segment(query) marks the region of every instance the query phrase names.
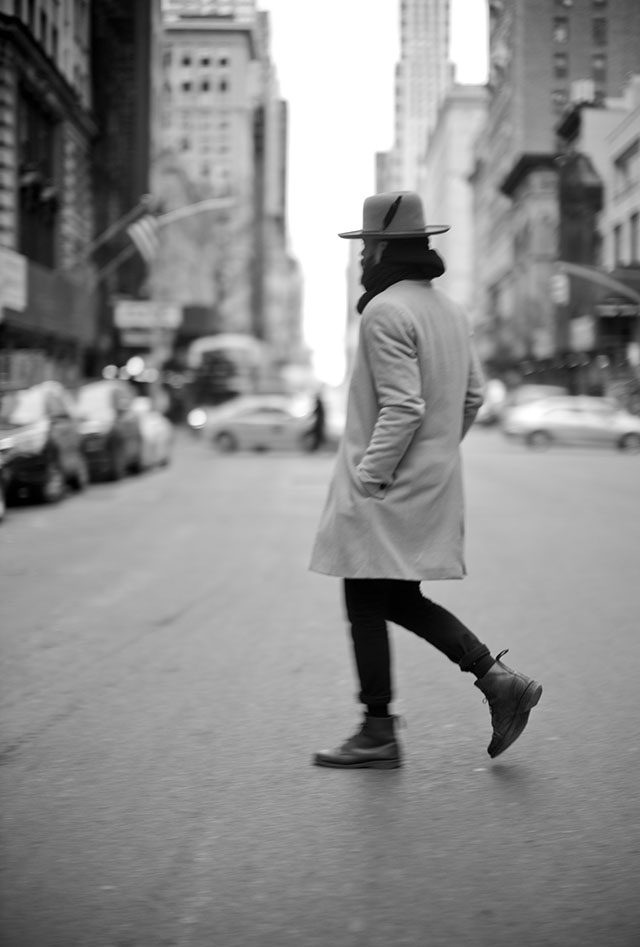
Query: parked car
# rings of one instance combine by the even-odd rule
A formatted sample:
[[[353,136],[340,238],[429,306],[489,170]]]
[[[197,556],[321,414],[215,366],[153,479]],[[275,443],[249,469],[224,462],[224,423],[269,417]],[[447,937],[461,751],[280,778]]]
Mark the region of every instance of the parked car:
[[[88,471],[82,445],[82,439],[71,395],[62,385],[54,381],[48,381],[28,388],[0,393],[0,442],[4,465],[4,480],[8,497],[32,495],[44,502],[56,502],[63,496],[69,486],[81,491],[88,483]]]
[[[528,446],[548,446],[553,443],[589,446],[609,446],[631,451],[640,451],[640,418],[627,412],[612,399],[586,396],[552,397],[509,409],[502,418],[502,429],[506,436],[522,438]]]
[[[4,461],[0,452],[0,523],[4,519],[6,508],[5,481],[5,472]]]
[[[171,460],[174,438],[174,429],[173,425],[162,412],[154,408],[152,401],[149,397],[141,396],[134,398],[132,406],[138,420],[142,441],[142,469],[148,469],[169,464]]]
[[[137,473],[142,469],[143,455],[142,436],[138,417],[133,408],[134,393],[128,383],[116,379],[91,382],[80,387],[77,394],[77,407],[84,450],[88,463],[91,480],[105,479],[118,480],[128,473]]]
[[[479,409],[475,419],[475,423],[480,426],[488,427],[499,423],[502,411],[504,407],[507,395],[506,387],[500,379],[489,379],[485,384],[483,395],[483,402]]]
[[[308,397],[297,398],[284,395],[248,395],[238,397],[219,406],[197,409],[190,414],[191,420],[202,424],[202,434],[220,451],[229,452],[241,449],[266,450],[311,450],[315,444],[311,429],[313,422],[313,404]]]

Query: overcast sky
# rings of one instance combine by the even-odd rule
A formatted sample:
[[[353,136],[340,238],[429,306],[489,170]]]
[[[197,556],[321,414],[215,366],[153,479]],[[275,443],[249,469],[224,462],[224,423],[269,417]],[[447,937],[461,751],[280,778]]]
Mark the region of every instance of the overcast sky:
[[[346,288],[347,242],[336,237],[338,231],[360,228],[363,199],[374,191],[374,154],[391,148],[393,140],[393,102],[394,68],[399,57],[398,0],[323,0],[320,4],[295,0],[258,0],[259,8],[271,12],[272,58],[276,65],[282,97],[288,101],[290,109],[288,215],[292,251],[303,268],[305,337],[314,351],[317,371],[323,382],[338,383],[343,375],[343,333],[346,314]],[[486,78],[486,0],[452,0],[451,59],[456,63],[458,82],[484,82]]]

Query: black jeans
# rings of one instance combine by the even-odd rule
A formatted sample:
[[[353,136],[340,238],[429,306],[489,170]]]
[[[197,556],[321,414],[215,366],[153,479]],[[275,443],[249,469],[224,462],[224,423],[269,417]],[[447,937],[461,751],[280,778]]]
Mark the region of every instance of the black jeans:
[[[475,635],[450,612],[421,595],[419,582],[387,579],[344,579],[344,591],[347,616],[350,623],[357,669],[360,682],[359,701],[369,706],[389,704],[392,700],[391,661],[387,621],[403,626],[428,642],[444,654],[463,671],[471,671],[480,677],[493,663],[489,650]]]

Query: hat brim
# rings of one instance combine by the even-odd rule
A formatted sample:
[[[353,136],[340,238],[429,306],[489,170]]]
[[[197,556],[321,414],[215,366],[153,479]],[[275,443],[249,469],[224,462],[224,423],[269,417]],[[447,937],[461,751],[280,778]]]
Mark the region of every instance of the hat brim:
[[[430,225],[421,230],[415,230],[403,232],[367,231],[362,230],[338,233],[339,237],[347,239],[381,238],[387,240],[416,238],[425,237],[446,232],[450,230],[450,225]]]

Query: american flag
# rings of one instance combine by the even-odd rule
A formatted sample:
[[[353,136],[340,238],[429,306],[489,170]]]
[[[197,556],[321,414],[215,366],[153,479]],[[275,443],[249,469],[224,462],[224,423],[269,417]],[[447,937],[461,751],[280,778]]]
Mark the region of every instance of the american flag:
[[[136,221],[127,227],[127,233],[146,263],[150,264],[154,259],[158,249],[159,241],[158,233],[159,227],[157,218],[151,214],[145,214]]]

